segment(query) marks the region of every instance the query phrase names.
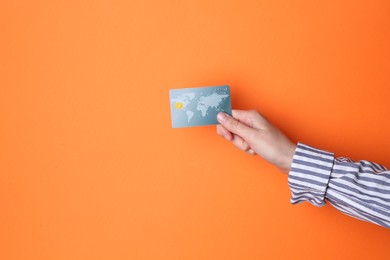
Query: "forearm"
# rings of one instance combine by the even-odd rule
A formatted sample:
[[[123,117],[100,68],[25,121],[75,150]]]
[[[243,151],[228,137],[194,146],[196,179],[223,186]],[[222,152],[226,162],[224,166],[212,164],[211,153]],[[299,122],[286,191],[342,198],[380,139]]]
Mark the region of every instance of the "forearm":
[[[325,204],[325,199],[340,211],[353,217],[374,223],[385,227],[390,228],[390,172],[383,166],[371,162],[365,161],[354,162],[347,158],[339,158],[335,159],[333,154],[301,144],[298,145],[294,155],[291,169],[289,173],[289,184],[292,194],[291,203],[295,204],[308,201],[317,206],[321,206]]]

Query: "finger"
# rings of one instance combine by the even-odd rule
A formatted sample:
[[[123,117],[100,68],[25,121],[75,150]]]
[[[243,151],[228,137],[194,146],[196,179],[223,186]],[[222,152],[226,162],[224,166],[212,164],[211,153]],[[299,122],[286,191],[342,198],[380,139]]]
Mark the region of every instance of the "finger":
[[[233,118],[234,118],[242,122],[248,126],[253,127],[253,121],[251,119],[250,111],[246,110],[232,110],[232,114]]]
[[[242,138],[247,139],[252,135],[255,130],[236,119],[225,113],[221,112],[219,113],[218,114],[217,119],[221,125],[231,132],[242,137]]]
[[[217,134],[221,136],[222,136],[229,141],[231,141],[233,138],[233,136],[231,132],[230,132],[225,128],[221,125],[217,125]]]
[[[233,137],[232,142],[234,146],[243,151],[248,152],[250,149],[251,151],[250,145],[241,137],[237,135],[233,135]]]
[[[244,140],[240,136],[236,135],[235,135],[230,132],[225,128],[221,125],[217,125],[217,134],[232,142],[234,146],[235,146],[241,150],[247,152],[247,153],[252,155],[256,155],[256,154]]]

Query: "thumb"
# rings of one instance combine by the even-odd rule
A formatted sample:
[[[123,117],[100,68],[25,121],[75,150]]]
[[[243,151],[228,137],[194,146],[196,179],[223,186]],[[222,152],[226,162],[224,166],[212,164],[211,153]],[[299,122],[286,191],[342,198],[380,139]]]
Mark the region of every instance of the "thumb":
[[[248,140],[255,130],[236,119],[227,114],[223,112],[221,112],[217,114],[217,119],[222,126],[223,126],[229,131],[235,134],[240,136],[245,139]]]

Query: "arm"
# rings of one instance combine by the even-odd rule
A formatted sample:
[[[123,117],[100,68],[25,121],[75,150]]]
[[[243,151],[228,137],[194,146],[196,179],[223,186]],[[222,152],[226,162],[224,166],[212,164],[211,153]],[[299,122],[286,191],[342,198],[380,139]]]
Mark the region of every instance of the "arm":
[[[293,159],[288,179],[289,184],[292,194],[291,203],[295,204],[307,201],[317,206],[323,206],[326,199],[329,203],[342,212],[350,216],[377,224],[385,227],[390,228],[390,172],[384,167],[375,163],[367,161],[361,161],[355,162],[350,159],[341,157],[335,159],[333,154],[299,143],[298,144]]]
[[[325,200],[342,212],[356,218],[374,223],[385,227],[390,228],[390,172],[384,167],[374,163],[366,161],[354,162],[347,158],[339,158],[335,159],[333,153],[320,150],[301,143],[294,144],[281,132],[255,111],[243,111],[233,110],[233,117],[222,113],[218,114],[218,121],[222,124],[217,126],[217,133],[233,143],[238,148],[251,154],[257,154],[277,167],[282,171],[288,173],[288,181],[292,194],[291,203],[295,204],[307,201],[317,206],[324,206]]]

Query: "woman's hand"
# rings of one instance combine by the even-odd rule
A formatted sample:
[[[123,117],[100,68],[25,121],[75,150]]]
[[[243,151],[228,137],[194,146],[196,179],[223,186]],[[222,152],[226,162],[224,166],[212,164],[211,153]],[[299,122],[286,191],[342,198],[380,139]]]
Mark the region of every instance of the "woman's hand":
[[[221,112],[218,114],[217,119],[221,125],[217,125],[217,133],[232,143],[238,148],[251,154],[257,154],[269,162],[275,165],[282,171],[286,173],[290,171],[293,156],[296,148],[296,145],[289,140],[282,132],[270,123],[255,110],[246,111],[242,110],[232,110],[233,117]]]

